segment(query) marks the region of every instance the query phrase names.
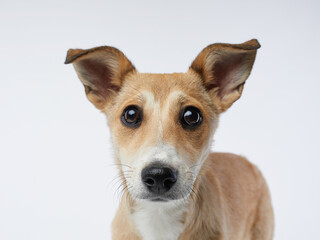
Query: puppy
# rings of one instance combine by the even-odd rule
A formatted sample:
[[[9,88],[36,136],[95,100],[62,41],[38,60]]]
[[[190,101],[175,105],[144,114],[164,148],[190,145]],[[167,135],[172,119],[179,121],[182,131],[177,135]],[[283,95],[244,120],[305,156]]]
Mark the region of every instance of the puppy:
[[[251,71],[259,44],[256,39],[240,44],[213,44],[203,49],[193,62],[186,73],[158,74],[139,73],[122,52],[115,48],[106,46],[85,50],[72,48],[68,51],[65,63],[72,63],[84,87],[88,99],[97,108],[106,114],[110,128],[115,157],[122,179],[125,192],[112,225],[112,235],[114,240],[207,240],[268,240],[273,238],[274,218],[268,188],[260,171],[243,157],[227,153],[210,153],[213,135],[217,127],[220,114],[227,110],[241,95],[245,82]]]

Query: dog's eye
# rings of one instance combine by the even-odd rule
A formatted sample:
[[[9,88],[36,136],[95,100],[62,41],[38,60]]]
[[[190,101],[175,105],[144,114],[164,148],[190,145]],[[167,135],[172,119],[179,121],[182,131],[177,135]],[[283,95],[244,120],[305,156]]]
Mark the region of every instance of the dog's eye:
[[[187,106],[189,107],[184,108],[181,113],[180,116],[180,121],[182,125],[183,128],[188,129],[193,129],[199,126],[202,122],[203,117],[202,119],[201,111],[197,108],[192,106]]]
[[[121,116],[121,121],[127,126],[133,128],[137,128],[141,125],[142,119],[142,112],[140,108],[134,105],[129,105],[131,106],[126,107],[123,112]]]

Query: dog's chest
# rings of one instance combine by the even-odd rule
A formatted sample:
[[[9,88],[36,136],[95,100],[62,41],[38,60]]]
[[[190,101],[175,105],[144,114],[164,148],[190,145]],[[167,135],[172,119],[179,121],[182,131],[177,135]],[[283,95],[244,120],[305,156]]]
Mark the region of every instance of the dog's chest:
[[[186,204],[181,204],[174,206],[173,205],[167,206],[163,203],[141,203],[136,206],[135,211],[132,215],[133,220],[138,231],[141,235],[143,240],[177,240],[184,227],[183,221],[183,217],[187,209]]]

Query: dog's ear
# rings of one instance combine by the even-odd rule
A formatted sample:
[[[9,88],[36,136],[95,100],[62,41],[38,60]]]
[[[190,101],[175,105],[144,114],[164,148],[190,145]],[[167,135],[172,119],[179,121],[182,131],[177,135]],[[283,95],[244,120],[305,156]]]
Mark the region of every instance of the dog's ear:
[[[204,49],[200,53],[193,62],[190,68],[196,72],[201,76],[204,85],[213,101],[218,105],[219,112],[223,112],[229,108],[236,100],[240,98],[245,82],[251,71],[255,58],[257,49],[261,47],[257,40],[253,39],[241,44],[223,44],[219,43],[210,45]]]
[[[129,73],[135,71],[135,67],[133,65],[122,52],[115,48],[106,46],[86,50],[78,49],[72,49],[68,50],[67,56],[64,64],[72,63],[76,71],[79,78],[84,85],[87,98],[94,104],[96,108],[101,109],[108,103],[117,91],[119,91],[123,82],[124,77]]]

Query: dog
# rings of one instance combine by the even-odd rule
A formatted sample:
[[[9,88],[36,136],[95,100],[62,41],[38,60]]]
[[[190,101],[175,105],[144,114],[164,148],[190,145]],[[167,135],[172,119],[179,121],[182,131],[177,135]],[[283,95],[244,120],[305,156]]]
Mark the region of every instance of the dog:
[[[220,114],[224,112],[241,96],[245,82],[251,71],[260,43],[255,39],[239,44],[231,44],[215,43],[204,48],[194,60],[186,73],[159,74],[139,73],[134,66],[123,53],[114,47],[104,46],[85,50],[72,48],[68,51],[65,63],[72,63],[79,78],[84,86],[87,97],[92,104],[106,115],[110,129],[116,164],[118,165],[125,193],[122,197],[120,205],[112,224],[112,239],[119,240],[267,240],[273,239],[274,220],[273,211],[267,184],[258,168],[243,157],[228,153],[210,153],[213,135],[217,127]]]

